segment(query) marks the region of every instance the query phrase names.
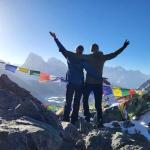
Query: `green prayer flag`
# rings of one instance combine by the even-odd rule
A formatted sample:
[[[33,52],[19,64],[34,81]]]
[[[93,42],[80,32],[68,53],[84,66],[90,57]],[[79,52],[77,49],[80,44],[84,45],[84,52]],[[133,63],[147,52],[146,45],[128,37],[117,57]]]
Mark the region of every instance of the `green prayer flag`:
[[[40,71],[30,70],[30,75],[40,76]]]
[[[126,96],[130,95],[129,90],[130,89],[121,89],[122,93],[122,96]]]

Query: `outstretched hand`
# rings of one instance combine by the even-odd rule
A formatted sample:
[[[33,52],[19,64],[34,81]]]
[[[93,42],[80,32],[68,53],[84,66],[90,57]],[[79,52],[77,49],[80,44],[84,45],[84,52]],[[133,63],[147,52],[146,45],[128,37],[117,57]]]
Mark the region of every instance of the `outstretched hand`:
[[[123,47],[127,48],[126,47],[131,43],[127,40],[125,40]]]
[[[53,32],[49,32],[50,35],[54,38],[56,38],[56,34]]]

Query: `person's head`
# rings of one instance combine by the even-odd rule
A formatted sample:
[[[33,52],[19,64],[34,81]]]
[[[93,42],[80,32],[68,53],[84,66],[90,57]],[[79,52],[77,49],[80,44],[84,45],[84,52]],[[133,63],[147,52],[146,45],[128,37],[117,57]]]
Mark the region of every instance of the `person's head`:
[[[99,52],[99,47],[96,43],[92,44],[91,51],[91,52],[95,53]]]
[[[80,45],[76,47],[76,54],[78,55],[82,55],[84,50],[84,47],[81,45]]]

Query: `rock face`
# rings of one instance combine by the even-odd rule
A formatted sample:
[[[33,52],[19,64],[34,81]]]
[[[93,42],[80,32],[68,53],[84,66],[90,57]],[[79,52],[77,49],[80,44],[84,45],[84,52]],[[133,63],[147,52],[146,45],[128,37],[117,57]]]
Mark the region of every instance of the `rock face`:
[[[148,150],[150,149],[150,145],[144,137],[140,135],[129,135],[125,133],[123,133],[117,128],[113,129],[105,128],[105,129],[97,131],[97,130],[90,132],[86,137],[85,141],[86,149],[89,150],[130,150]]]
[[[5,74],[0,77],[0,149],[5,150],[112,150],[120,150],[118,149],[126,150],[130,149],[145,150],[150,150],[150,143],[141,135],[129,135],[125,133],[122,133],[120,128],[116,123],[113,129],[108,128],[96,129],[93,128],[93,124],[87,123],[84,119],[80,118],[79,120],[78,127],[66,122],[61,122],[54,113],[45,109],[41,102],[30,94],[30,92],[20,87],[15,83],[10,80]],[[128,121],[124,125],[125,127],[132,126]]]
[[[104,113],[103,114],[103,118],[105,123],[107,123],[113,121],[122,121],[122,116],[120,111],[118,107],[119,106],[114,106],[116,107],[113,107],[105,109]]]
[[[136,97],[130,100],[127,107],[127,111],[130,118],[134,116],[138,116],[143,113],[145,113],[145,112],[150,110],[150,96],[149,94],[145,94],[139,97]]]
[[[36,120],[44,122],[50,124],[55,128],[58,129],[58,128],[61,129],[60,123],[55,115],[51,112],[46,110],[40,101],[31,95],[28,91],[24,89],[19,87],[16,83],[12,82],[6,75],[2,75],[0,78],[0,116],[5,119],[8,120],[16,119],[20,117],[25,116],[30,117]]]
[[[59,134],[59,132],[55,129],[47,124],[44,123],[27,117],[26,117],[15,120],[9,121],[3,121],[0,126],[0,146],[2,150],[46,150],[50,149],[52,150],[56,150],[60,149],[62,142],[63,141]]]
[[[66,138],[65,136],[65,138],[70,141],[75,142],[77,142],[80,138],[81,140],[81,136],[76,127],[70,123],[66,122],[62,122],[62,126],[64,130]]]
[[[6,150],[27,150],[25,149],[34,150],[45,150],[52,149],[56,150],[60,149],[61,145],[63,141],[64,132],[61,125],[59,120],[58,120],[56,115],[50,111],[47,111],[39,100],[32,96],[29,91],[26,90],[20,87],[15,83],[10,80],[6,75],[2,75],[0,78],[0,116],[1,120],[0,129],[0,145],[1,149]]]

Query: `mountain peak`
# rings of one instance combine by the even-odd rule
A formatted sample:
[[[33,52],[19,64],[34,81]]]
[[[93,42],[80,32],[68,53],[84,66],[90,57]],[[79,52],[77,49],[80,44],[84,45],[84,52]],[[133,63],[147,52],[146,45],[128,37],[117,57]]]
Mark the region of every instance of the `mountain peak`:
[[[64,64],[65,63],[55,57],[52,57],[48,59],[47,62],[48,64],[56,62],[60,64]]]
[[[24,65],[23,63],[23,67],[26,67],[30,69],[38,70],[40,66],[41,70],[42,68],[44,72],[45,70],[46,72],[45,68],[46,70],[45,65],[46,67],[46,62],[44,61],[42,57],[32,52],[28,55],[27,60],[26,58]]]
[[[35,59],[33,60],[37,59],[41,61],[45,62],[42,57],[32,52],[28,55],[28,56],[26,60],[28,59],[32,59],[30,60]]]

